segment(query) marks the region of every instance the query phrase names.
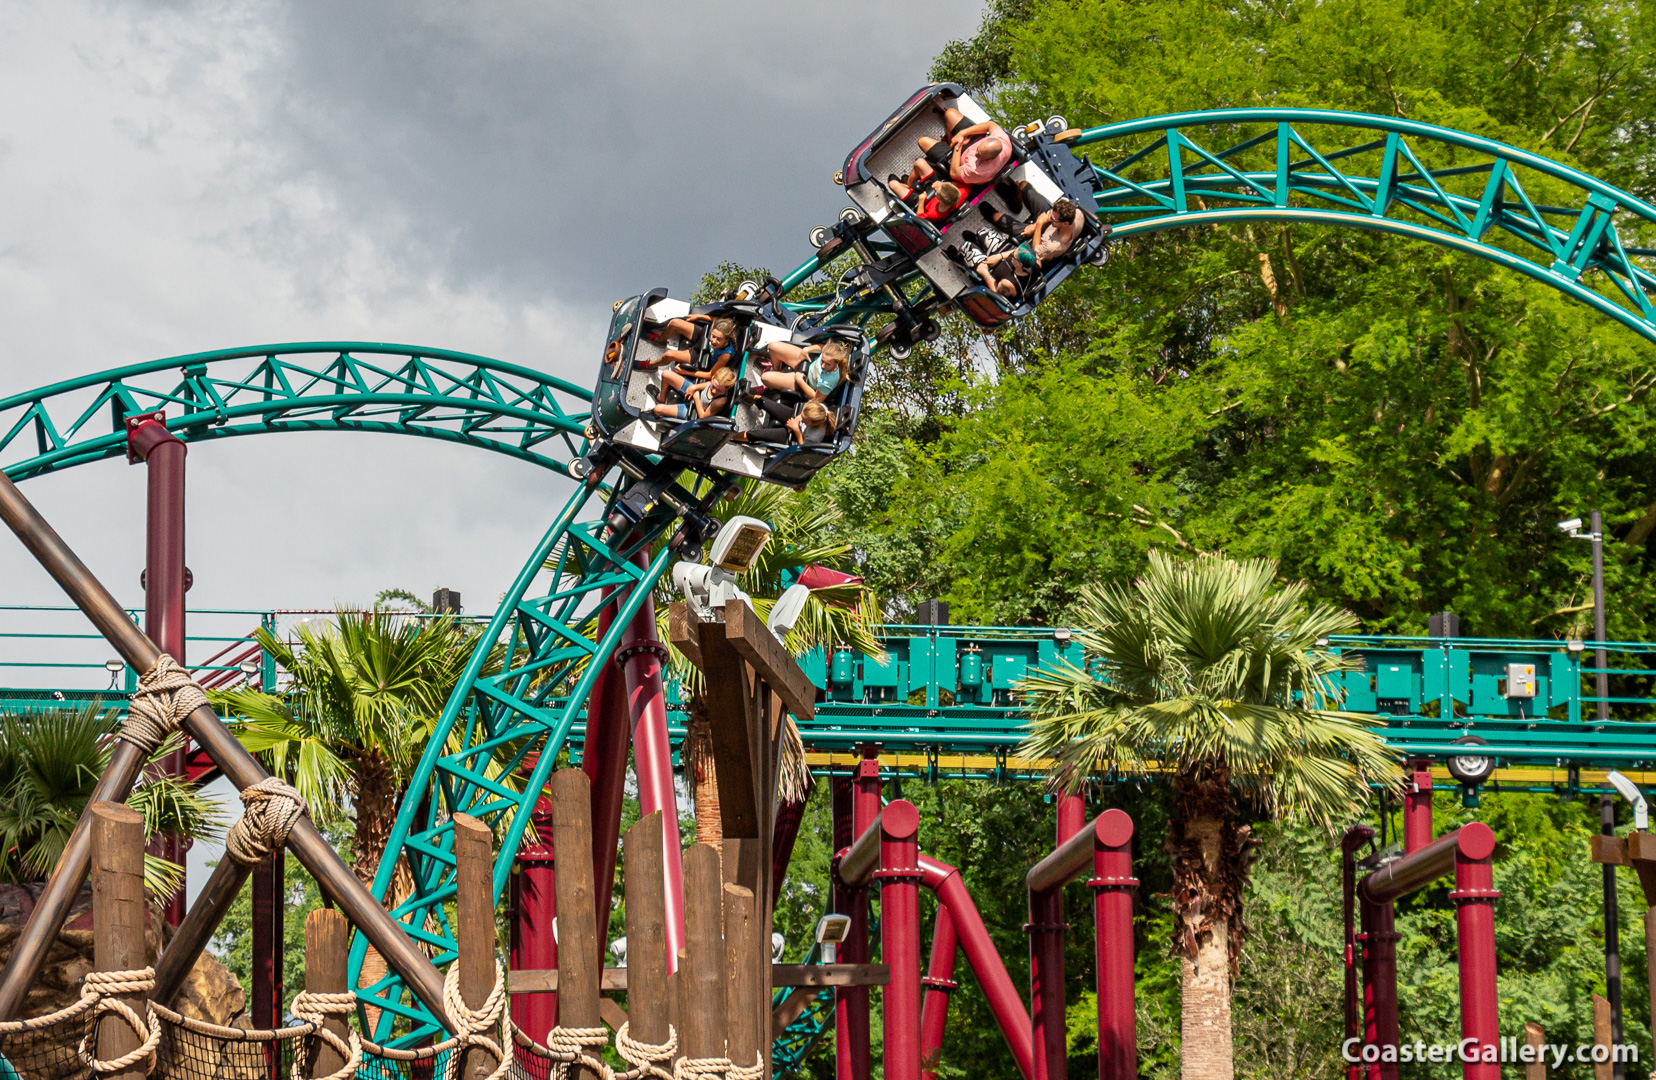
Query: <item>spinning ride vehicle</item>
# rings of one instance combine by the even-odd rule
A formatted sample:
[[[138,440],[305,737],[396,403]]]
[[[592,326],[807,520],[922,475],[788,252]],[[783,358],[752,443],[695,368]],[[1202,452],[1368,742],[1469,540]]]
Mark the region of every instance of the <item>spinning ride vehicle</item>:
[[[752,478],[802,488],[823,465],[850,448],[860,409],[871,344],[860,327],[849,325],[817,326],[791,330],[781,322],[772,291],[747,284],[735,299],[694,307],[660,289],[619,302],[614,309],[592,411],[594,433],[607,443],[739,478]],[[844,357],[836,382],[819,400],[829,416],[826,425],[790,430],[781,417],[800,417],[811,400],[801,391],[766,386],[765,374],[788,375],[783,356],[812,358],[823,346]],[[733,372],[734,383],[721,393],[706,389],[720,368]],[[674,415],[658,415],[657,406],[666,406]]]
[[[881,339],[901,359],[916,341],[933,339],[939,330],[933,312],[952,302],[982,328],[991,329],[1030,312],[1082,263],[1102,264],[1108,232],[1092,211],[1100,183],[1092,165],[1064,145],[1074,134],[1059,116],[1008,131],[1011,148],[993,176],[980,183],[955,184],[962,196],[952,211],[938,221],[921,214],[921,203],[935,183],[948,179],[946,115],[950,109],[961,114],[954,131],[991,122],[986,112],[957,84],[935,84],[920,90],[852,151],[836,178],[857,206],[843,211],[836,226],[812,230],[819,267],[854,249],[863,264],[843,277],[832,307],[855,309],[860,303],[882,299],[896,310],[897,318],[881,330]],[[1064,197],[1079,210],[1078,232],[1063,255],[1019,272],[1011,298],[990,288],[967,263],[970,248],[985,249],[985,236],[1007,237],[994,223],[1020,230]],[[922,166],[921,137],[942,142],[943,151]],[[931,172],[907,198],[902,197],[912,170]],[[912,296],[907,287],[919,277],[925,284]]]

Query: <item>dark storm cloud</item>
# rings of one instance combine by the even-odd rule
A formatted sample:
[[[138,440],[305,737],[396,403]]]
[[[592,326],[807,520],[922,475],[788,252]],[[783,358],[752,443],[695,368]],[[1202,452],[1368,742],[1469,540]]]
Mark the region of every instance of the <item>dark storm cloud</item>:
[[[552,295],[574,303],[604,301],[662,283],[681,291],[722,258],[787,270],[810,254],[804,237],[811,224],[830,220],[843,198],[829,180],[849,148],[920,84],[943,41],[972,32],[981,0],[909,4],[862,0],[839,3],[416,3],[364,0],[347,4],[308,2],[282,9],[264,134],[277,148],[284,168],[329,190],[345,216],[377,232],[400,232],[399,251],[436,261],[451,284],[519,296]]]

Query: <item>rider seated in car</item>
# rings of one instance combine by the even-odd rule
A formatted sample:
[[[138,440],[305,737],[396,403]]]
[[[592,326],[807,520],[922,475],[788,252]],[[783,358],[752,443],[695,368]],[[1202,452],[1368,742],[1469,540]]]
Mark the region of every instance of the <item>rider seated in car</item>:
[[[976,274],[987,288],[1012,301],[1018,298],[1033,263],[1019,258],[1020,245],[1004,232],[993,228],[987,228],[980,232],[964,231],[959,253],[966,268]]]
[[[1019,182],[1015,188],[1007,184],[997,185],[997,192],[1017,211],[1027,208],[1026,212],[1034,217],[1034,221],[1026,225],[1023,220],[1002,213],[992,207],[986,209],[986,217],[993,226],[1011,235],[1024,238],[1042,268],[1062,257],[1071,247],[1086,223],[1071,199],[1062,196],[1055,202],[1049,203],[1026,183]],[[1100,227],[1105,236],[1109,236],[1110,228],[1106,225]]]
[[[676,403],[657,403],[649,410],[656,415],[687,421],[694,419],[705,419],[723,413],[736,381],[735,368],[726,366],[713,369],[704,379],[692,382],[691,377],[676,370],[662,372],[662,386],[680,391],[684,399]]]
[[[958,185],[948,181],[937,182],[931,185],[929,195],[925,186],[912,187],[899,181],[891,181],[887,185],[899,199],[916,210],[916,216],[922,220],[940,223],[947,220],[962,203],[964,194]]]
[[[674,318],[665,323],[665,337],[678,336],[688,341],[694,336],[697,323],[711,323],[707,332],[710,364],[705,370],[714,371],[731,366],[736,358],[735,340],[737,329],[735,321],[727,316],[715,319],[705,314],[694,314],[684,318]],[[658,367],[675,364],[680,372],[687,373],[695,371],[694,360],[687,343],[686,347],[666,349],[661,357],[645,366]]]
[[[1013,144],[1003,128],[991,121],[972,125],[957,109],[949,108],[943,113],[947,141],[922,136],[916,142],[924,155],[913,163],[907,178],[901,181],[906,187],[913,187],[940,172],[969,191],[993,183],[1013,159]]]
[[[766,394],[758,400],[758,405],[774,420],[783,421],[780,425],[755,428],[736,434],[733,439],[740,442],[759,441],[775,443],[795,443],[801,446],[824,443],[832,437],[834,429],[832,413],[820,402],[808,402],[795,414],[794,407],[772,394]]]
[[[841,382],[844,368],[850,355],[850,347],[845,341],[835,339],[820,345],[800,346],[787,342],[772,342],[769,348],[769,355],[773,363],[773,370],[765,372],[760,378],[768,389],[796,393],[811,401],[823,401]],[[815,359],[806,360],[811,353],[816,353]]]

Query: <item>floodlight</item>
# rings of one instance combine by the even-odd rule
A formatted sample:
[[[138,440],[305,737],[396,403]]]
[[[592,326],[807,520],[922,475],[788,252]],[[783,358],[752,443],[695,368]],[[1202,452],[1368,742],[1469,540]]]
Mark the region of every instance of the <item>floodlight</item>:
[[[766,625],[780,642],[797,623],[810,596],[811,589],[802,583],[794,583],[775,601]]]
[[[738,515],[724,524],[718,532],[713,544],[711,562],[716,567],[737,574],[750,570],[770,538],[772,530],[765,522],[750,516]]]
[[[118,659],[112,659],[105,662],[104,666],[112,675],[120,673],[124,668],[124,662]]]
[[[781,962],[784,956],[785,948],[785,938],[782,933],[773,931],[771,938],[771,942],[772,960],[773,964]]]
[[[820,959],[824,963],[834,963],[837,955],[837,946],[848,937],[852,918],[843,914],[828,914],[821,918],[815,927],[815,939],[821,949]]]
[[[1649,823],[1648,805],[1638,787],[1629,779],[1618,771],[1611,770],[1606,777],[1619,794],[1633,805],[1635,817],[1635,828],[1639,831],[1647,831]]]
[[[1562,532],[1573,534],[1581,529],[1583,521],[1580,517],[1574,517],[1557,523],[1557,528]]]
[[[627,938],[623,936],[611,942],[608,947],[608,951],[616,957],[617,962],[616,966],[620,968],[627,968]]]

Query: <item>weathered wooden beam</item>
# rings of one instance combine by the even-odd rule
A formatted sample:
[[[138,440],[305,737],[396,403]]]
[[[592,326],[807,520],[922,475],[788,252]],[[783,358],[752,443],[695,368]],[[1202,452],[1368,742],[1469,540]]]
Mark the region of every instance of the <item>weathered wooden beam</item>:
[[[568,768],[555,772],[549,785],[553,811],[554,852],[557,859],[556,898],[560,932],[558,1001],[560,1026],[568,1028],[596,1028],[603,1022],[600,1009],[601,955],[604,945],[599,941],[594,898],[590,781],[582,769]],[[575,1080],[598,1080],[591,1067],[576,1062],[568,1074]]]
[[[698,670],[704,670],[701,655],[698,625],[699,621],[692,615],[686,602],[678,601],[669,605],[669,642],[675,648]]]
[[[481,1009],[493,991],[496,974],[493,874],[494,858],[492,832],[488,825],[468,814],[458,813],[453,816],[454,850],[457,866],[456,927],[460,996],[468,1009]],[[499,1060],[483,1046],[473,1045],[466,1048],[458,1069],[458,1080],[483,1080],[495,1070]]]
[[[798,719],[808,721],[814,718],[816,688],[797,661],[782,645],[747,603],[732,601],[725,606],[726,638],[782,699],[788,710]]]
[[[629,1031],[632,1038],[647,1044],[660,1045],[667,1041],[672,1010],[666,956],[663,834],[664,818],[659,810],[640,819],[626,834],[624,844],[624,884],[629,968],[623,969],[604,969],[605,982],[613,970],[626,977],[630,1014],[637,1019]]]
[[[718,852],[707,844],[696,844],[684,855],[686,936],[687,948],[686,966],[679,971],[680,989],[681,1046],[686,1059],[724,1058],[726,1037],[725,1008],[724,947],[722,931],[722,892]]]
[[[146,967],[145,926],[147,907],[144,897],[143,870],[145,836],[143,815],[130,807],[112,802],[97,802],[90,807],[90,851],[93,897],[94,966],[101,972],[134,971]],[[102,1060],[113,1060],[138,1048],[144,1037],[117,1014],[105,1014],[95,1026],[97,1055]],[[146,1062],[142,1060],[118,1070],[101,1074],[109,1080],[141,1080],[147,1074]],[[116,995],[141,1017],[147,1013],[143,993]]]
[[[305,987],[313,993],[345,993],[348,988],[348,959],[350,940],[350,926],[344,915],[335,909],[318,909],[308,913],[305,922]],[[346,1058],[327,1042],[314,1037],[316,1050],[311,1062],[310,1076],[320,1078],[328,1077],[343,1067]],[[347,1038],[347,1020],[343,1015],[329,1014],[322,1025],[342,1039]]]

